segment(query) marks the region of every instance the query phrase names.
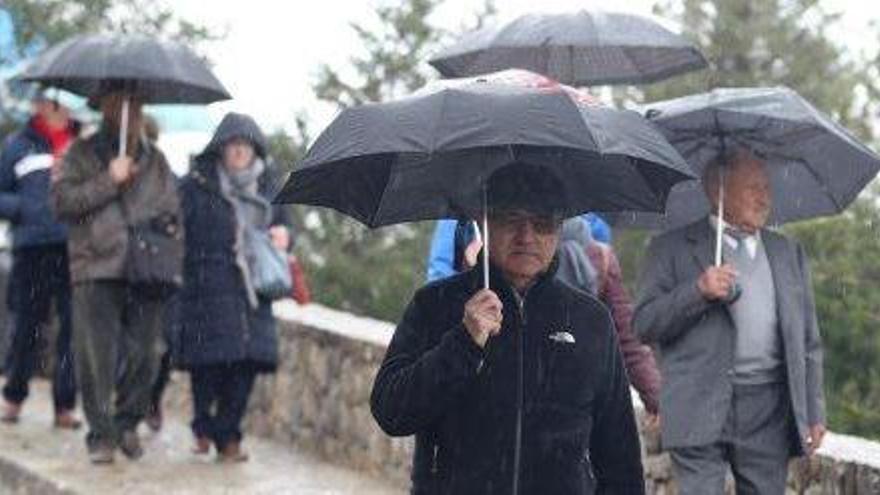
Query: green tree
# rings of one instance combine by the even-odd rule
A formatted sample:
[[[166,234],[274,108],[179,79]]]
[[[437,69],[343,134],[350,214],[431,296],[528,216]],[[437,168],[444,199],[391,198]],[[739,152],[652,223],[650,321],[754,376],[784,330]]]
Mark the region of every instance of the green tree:
[[[327,209],[294,207],[294,217],[299,233],[296,240],[316,301],[351,312],[394,321],[400,317],[405,303],[415,289],[424,282],[425,265],[433,222],[422,222],[388,227],[371,231],[347,217]],[[383,4],[375,9],[375,19],[351,25],[361,42],[364,50],[350,59],[350,70],[322,66],[314,88],[318,97],[341,108],[398,97],[420,88],[433,76],[424,63],[430,53],[451,35],[451,31],[434,23],[431,17],[443,0],[401,0],[391,4]],[[495,12],[492,4],[488,3],[474,17],[471,28]]]
[[[219,36],[205,27],[174,15],[171,9],[155,0],[4,0],[0,5],[0,10],[5,10],[10,17],[14,28],[12,49],[0,55],[0,65],[32,54],[73,35],[91,32],[108,32],[139,33],[162,36],[193,45]]]
[[[875,197],[867,196],[849,208],[844,215],[791,226],[786,230],[804,243],[810,253],[817,309],[825,345],[826,390],[828,394],[830,425],[835,430],[867,437],[880,438],[880,339],[877,332],[880,327],[880,287],[877,283],[880,272],[880,214]]]
[[[74,35],[93,32],[139,33],[165,37],[182,42],[197,50],[199,43],[221,37],[203,26],[175,16],[169,8],[154,0],[3,0],[0,4],[0,14],[7,14],[12,25],[12,43],[0,53],[0,67],[34,56],[48,47]],[[0,138],[21,125],[6,115],[4,105],[0,105]]]

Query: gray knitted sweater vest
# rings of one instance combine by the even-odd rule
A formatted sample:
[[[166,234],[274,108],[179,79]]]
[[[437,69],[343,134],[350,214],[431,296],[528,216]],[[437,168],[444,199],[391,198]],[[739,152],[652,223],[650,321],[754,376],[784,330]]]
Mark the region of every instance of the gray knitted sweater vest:
[[[739,274],[738,282],[742,290],[740,297],[728,307],[736,327],[735,372],[735,384],[758,384],[778,382],[784,380],[784,373],[781,338],[779,334],[776,299],[776,290],[770,265],[763,243],[759,241],[754,258],[750,257],[744,241],[740,239],[738,249],[734,249],[725,243],[725,258],[734,265]]]

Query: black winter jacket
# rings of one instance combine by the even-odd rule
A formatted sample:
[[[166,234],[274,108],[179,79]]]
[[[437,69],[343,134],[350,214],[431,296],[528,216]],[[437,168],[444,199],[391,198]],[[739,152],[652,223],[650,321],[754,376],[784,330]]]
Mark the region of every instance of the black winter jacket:
[[[554,279],[551,269],[520,299],[494,270],[490,284],[504,303],[502,332],[488,341],[485,352],[474,343],[462,324],[464,303],[480,288],[480,270],[474,270],[430,284],[417,292],[397,328],[377,376],[371,398],[372,411],[382,430],[393,436],[417,435],[412,476],[414,494],[511,494],[517,419],[517,384],[519,337],[523,336],[523,380],[522,441],[519,482],[519,494],[644,494],[644,485],[639,442],[628,384],[609,313],[597,300]]]

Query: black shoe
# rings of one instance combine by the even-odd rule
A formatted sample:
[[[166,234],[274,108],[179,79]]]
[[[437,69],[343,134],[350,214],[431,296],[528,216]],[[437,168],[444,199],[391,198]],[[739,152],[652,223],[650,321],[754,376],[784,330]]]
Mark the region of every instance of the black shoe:
[[[100,443],[93,446],[89,446],[88,451],[89,459],[92,464],[99,465],[113,464],[114,460],[115,449],[110,443]]]
[[[22,407],[21,403],[16,403],[6,400],[3,406],[2,416],[0,414],[0,421],[11,424],[18,423]]]
[[[131,430],[123,432],[119,447],[123,454],[131,460],[137,460],[143,456],[144,452],[137,434],[134,430]]]

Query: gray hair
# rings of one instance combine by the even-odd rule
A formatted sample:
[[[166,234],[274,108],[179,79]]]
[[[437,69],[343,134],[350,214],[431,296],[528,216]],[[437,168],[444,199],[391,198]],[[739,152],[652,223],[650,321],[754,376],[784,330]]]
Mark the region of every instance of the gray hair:
[[[728,149],[717,155],[708,163],[703,171],[701,179],[703,184],[704,190],[708,197],[712,198],[717,191],[720,183],[720,179],[723,171],[729,175],[748,163],[763,163],[763,161],[756,153],[749,149],[744,147],[737,146]]]

